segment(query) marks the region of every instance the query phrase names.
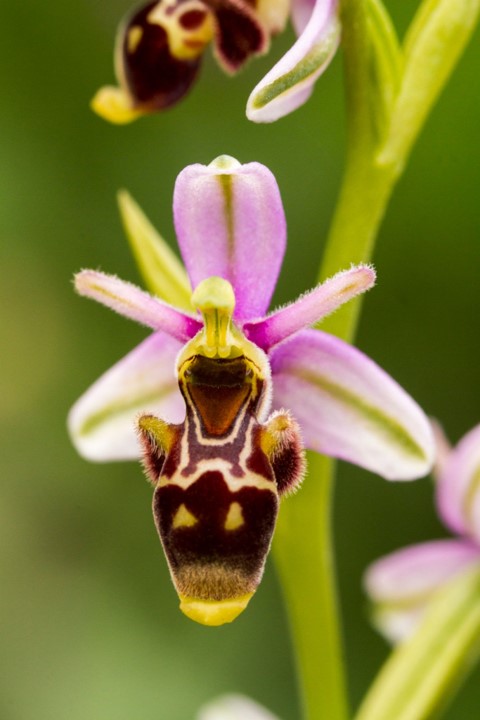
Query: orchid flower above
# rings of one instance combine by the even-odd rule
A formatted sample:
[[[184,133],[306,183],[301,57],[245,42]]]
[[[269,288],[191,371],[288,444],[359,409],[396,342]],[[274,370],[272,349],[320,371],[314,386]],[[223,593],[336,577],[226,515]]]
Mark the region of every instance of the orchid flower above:
[[[458,575],[480,567],[480,424],[463,437],[456,447],[451,449],[440,428],[435,426],[439,451],[435,474],[437,511],[445,526],[456,535],[456,539],[443,539],[425,542],[398,550],[374,562],[369,568],[365,576],[365,587],[374,607],[374,623],[381,633],[393,643],[406,640],[416,628],[435,594]]]
[[[330,335],[307,328],[374,284],[375,274],[370,266],[359,266],[340,273],[288,305],[266,315],[285,251],[286,225],[279,190],[271,171],[257,163],[243,165],[224,155],[207,166],[191,165],[178,175],[174,195],[174,220],[186,272],[129,196],[121,194],[122,216],[137,259],[154,296],[113,276],[87,269],[74,279],[77,291],[151,328],[154,332],[101,378],[77,401],[69,416],[69,431],[79,452],[88,459],[98,461],[143,458],[147,475],[154,486],[154,517],[184,613],[193,619],[211,625],[230,621],[244,609],[260,581],[274,529],[280,497],[297,488],[304,474],[303,444],[315,451],[354,462],[389,479],[409,480],[426,474],[432,466],[434,446],[430,425],[420,408],[387,374],[361,352]],[[190,301],[197,313],[184,312]],[[176,307],[164,301],[175,299]]]
[[[267,52],[272,37],[282,31],[290,14],[298,39],[285,55],[253,90],[247,104],[247,116],[255,122],[270,122],[294,110],[306,101],[312,92],[314,82],[328,65],[337,48],[340,34],[337,13],[337,0],[291,0],[247,0],[161,0],[144,3],[125,19],[118,29],[115,51],[115,69],[119,87],[105,86],[98,91],[92,102],[92,109],[105,119],[118,124],[127,123],[143,115],[165,109],[177,103],[189,90],[197,76],[206,46],[213,42],[215,56],[221,67],[231,75],[241,69],[249,58]]]

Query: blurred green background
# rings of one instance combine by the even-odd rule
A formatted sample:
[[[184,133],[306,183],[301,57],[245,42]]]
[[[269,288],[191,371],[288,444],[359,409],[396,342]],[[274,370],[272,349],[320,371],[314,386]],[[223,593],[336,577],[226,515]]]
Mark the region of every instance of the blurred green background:
[[[231,626],[208,630],[182,617],[151,518],[150,491],[137,464],[90,465],[76,456],[65,431],[65,417],[70,405],[96,377],[146,335],[140,328],[73,294],[72,273],[83,267],[99,268],[139,281],[120,226],[115,199],[117,188],[127,187],[162,232],[175,245],[170,209],[175,175],[190,162],[208,162],[221,153],[265,163],[277,175],[289,223],[289,246],[275,301],[285,302],[313,284],[340,181],[344,148],[344,119],[341,54],[318,85],[310,103],[273,126],[254,126],[243,117],[249,90],[293,39],[290,33],[275,41],[270,57],[253,63],[232,82],[207,57],[200,82],[180,107],[123,128],[112,127],[89,112],[88,101],[98,86],[113,80],[111,53],[116,23],[130,4],[129,0],[14,1],[1,3],[0,85],[2,93],[0,132],[1,373],[0,378],[1,466],[0,501],[0,720],[191,720],[201,704],[222,692],[234,690],[249,694],[286,720],[300,718],[286,619],[272,561],[251,607]],[[480,35],[478,31],[427,124],[389,208],[375,258],[379,286],[366,298],[358,344],[403,384],[429,413],[439,418],[454,441],[480,420],[479,350],[480,188]],[[444,535],[433,511],[430,479],[395,486],[345,464],[340,465],[335,514],[339,575],[352,703],[357,703],[387,652],[386,644],[370,629],[360,581],[367,562],[403,544]],[[446,716],[452,720],[473,720],[480,707],[480,672],[477,668]],[[416,5],[416,0],[391,0],[387,3],[402,33]]]

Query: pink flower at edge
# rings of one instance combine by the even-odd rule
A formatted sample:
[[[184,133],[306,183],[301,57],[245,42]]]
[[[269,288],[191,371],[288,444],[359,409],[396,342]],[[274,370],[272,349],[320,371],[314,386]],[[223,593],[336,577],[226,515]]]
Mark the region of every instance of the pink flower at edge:
[[[447,529],[454,533],[455,537],[425,542],[403,548],[377,560],[367,570],[364,580],[365,589],[373,605],[373,621],[381,633],[394,643],[407,639],[417,626],[434,594],[457,575],[480,566],[480,425],[476,426],[462,438],[454,448],[450,448],[439,426],[434,425],[438,448],[438,457],[435,473],[436,484],[435,489],[437,513]]]

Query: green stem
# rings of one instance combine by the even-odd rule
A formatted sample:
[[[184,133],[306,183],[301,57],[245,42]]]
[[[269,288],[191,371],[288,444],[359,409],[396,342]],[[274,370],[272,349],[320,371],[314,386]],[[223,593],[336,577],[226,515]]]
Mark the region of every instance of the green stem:
[[[298,675],[302,682],[303,717],[309,720],[345,720],[348,716],[336,598],[331,540],[331,495],[333,484],[333,462],[327,458],[311,453],[309,457],[309,477],[301,491],[282,505],[273,546],[276,563],[284,593],[296,650]]]
[[[295,647],[306,720],[344,720],[348,717],[332,554],[330,518],[333,483],[333,462],[317,456],[310,456],[310,477],[301,492],[282,507],[274,545],[274,551],[287,604]],[[348,133],[346,169],[320,272],[320,281],[353,263],[369,262],[383,217],[396,182],[401,174],[408,154],[424,119],[423,114],[398,153],[383,153],[380,163],[378,156],[378,130],[375,126],[375,111],[371,83],[372,59],[368,25],[368,0],[340,0],[345,72],[347,129]],[[362,301],[356,299],[322,322],[322,329],[350,342],[354,339]],[[391,707],[384,713],[380,704],[380,711],[373,715],[359,715],[364,720],[394,720]],[[422,93],[435,97],[442,85],[437,82],[432,92],[427,82],[436,78],[435,67],[425,81]],[[474,0],[470,14],[469,29],[478,15],[477,6]],[[476,623],[476,610],[472,609],[472,624]],[[383,692],[380,684],[375,700]],[[432,54],[427,46],[425,56]],[[392,41],[386,32],[385,41]],[[410,714],[400,719],[410,720]],[[389,112],[396,111],[393,104]],[[426,716],[416,714],[415,719]],[[408,673],[408,661],[404,667]]]
[[[392,169],[377,168],[370,157],[360,157],[348,165],[327,243],[319,280],[322,280],[353,264],[369,262],[372,256],[376,237],[395,183],[395,177]],[[361,308],[361,297],[344,306],[334,314],[328,317],[322,322],[321,329],[336,335],[344,340],[353,342]]]
[[[342,0],[341,13],[344,55],[347,119],[347,147],[346,168],[340,193],[327,241],[319,279],[323,280],[353,263],[369,262],[372,256],[376,237],[397,177],[397,166],[393,164],[379,166],[376,162],[377,140],[372,113],[370,83],[370,52],[367,28],[366,0]],[[353,341],[362,302],[358,299],[350,303],[322,322],[322,329],[348,341]]]
[[[332,549],[331,524],[334,462],[326,458],[310,453],[309,462],[309,478],[300,492],[282,506],[274,543],[274,554],[286,601],[296,653],[305,720],[346,720],[348,713]],[[378,169],[374,163],[374,142],[367,91],[368,75],[368,50],[366,44],[364,0],[344,0],[342,7],[342,23],[344,43],[349,132],[346,172],[331,230],[321,274],[322,279],[355,262],[369,261],[377,232],[393,187],[394,177],[391,168]],[[329,330],[346,339],[353,337],[359,306],[354,309],[350,308],[342,317],[338,312],[330,322]]]

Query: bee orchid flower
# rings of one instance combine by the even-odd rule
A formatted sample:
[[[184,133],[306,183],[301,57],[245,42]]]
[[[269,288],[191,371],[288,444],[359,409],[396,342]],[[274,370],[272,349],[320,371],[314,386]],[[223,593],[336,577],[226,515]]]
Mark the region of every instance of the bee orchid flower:
[[[184,613],[195,620],[212,625],[230,621],[244,609],[260,581],[274,529],[280,498],[297,488],[304,474],[304,447],[358,464],[389,479],[408,480],[427,474],[432,463],[433,443],[430,426],[421,409],[387,374],[361,352],[338,339],[310,327],[350,299],[372,287],[375,279],[373,268],[363,265],[345,270],[284,307],[267,313],[285,252],[286,224],[278,186],[269,170],[256,162],[243,165],[224,155],[208,166],[191,165],[177,177],[174,195],[174,221],[186,272],[169,250],[159,250],[159,240],[143,214],[128,196],[122,195],[121,206],[128,233],[154,295],[116,277],[92,270],[81,271],[74,280],[77,291],[154,330],[151,335],[103,376],[76,403],[69,416],[70,434],[79,452],[87,459],[98,461],[135,459],[142,456],[146,473],[154,487],[154,517]],[[177,307],[165,301],[176,297]],[[193,312],[185,311],[191,298]]]
[[[369,568],[365,576],[366,591],[373,603],[373,621],[380,632],[393,644],[405,640],[411,635],[421,620],[432,598],[441,588],[458,575],[480,566],[480,494],[479,489],[480,467],[480,424],[465,435],[454,448],[450,447],[439,426],[435,426],[439,449],[435,472],[436,507],[439,516],[446,527],[455,537],[424,542],[398,550],[374,562]]]
[[[340,35],[336,0],[276,0],[161,0],[145,3],[135,9],[119,26],[115,48],[115,68],[118,86],[103,86],[92,100],[92,108],[102,117],[116,124],[127,123],[143,115],[165,109],[177,103],[189,90],[197,76],[206,46],[212,42],[217,61],[226,72],[232,74],[241,69],[249,58],[263,54],[268,50],[271,37],[283,30],[289,15],[299,37],[295,44],[253,90],[247,104],[247,117],[258,122],[270,122],[290,112],[305,102],[311,93],[315,81],[328,65],[338,45]]]

